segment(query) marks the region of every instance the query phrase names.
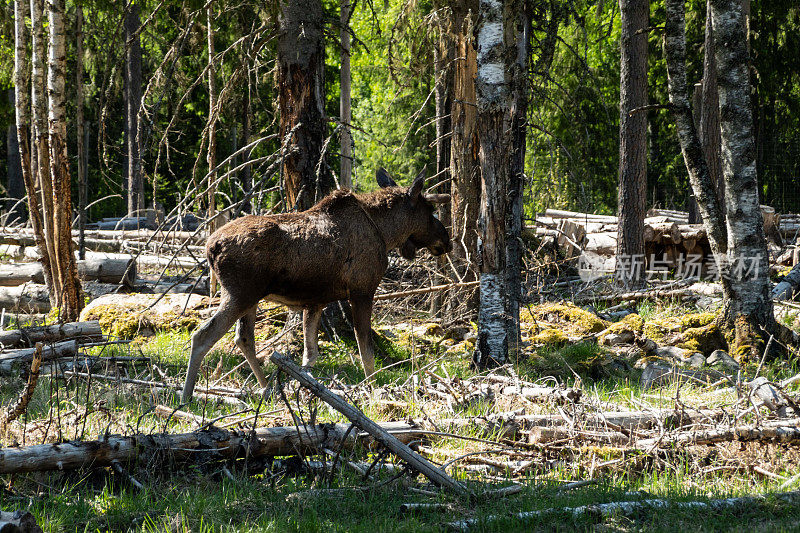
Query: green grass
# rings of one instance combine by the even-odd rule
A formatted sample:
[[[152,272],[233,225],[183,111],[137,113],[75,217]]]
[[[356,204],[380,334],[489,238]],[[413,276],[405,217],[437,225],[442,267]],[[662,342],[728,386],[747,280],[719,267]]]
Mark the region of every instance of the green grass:
[[[396,483],[364,491],[352,490],[307,498],[288,497],[315,488],[328,488],[328,480],[310,476],[278,478],[263,469],[243,473],[241,463],[227,464],[235,479],[226,478],[219,463],[153,468],[136,464],[126,467],[146,488],[137,491],[125,477],[106,469],[5,477],[0,492],[0,510],[30,509],[47,531],[170,531],[215,532],[242,531],[442,531],[451,520],[502,515],[506,519],[479,523],[478,531],[565,531],[600,530],[623,531],[751,531],[796,530],[800,521],[800,510],[773,502],[714,513],[684,509],[648,509],[629,517],[575,517],[563,513],[529,521],[513,518],[514,513],[653,497],[679,502],[776,492],[782,481],[754,477],[747,472],[712,470],[722,460],[679,449],[656,462],[649,456],[589,444],[537,453],[523,492],[498,500],[479,496],[494,483],[478,480],[458,462],[452,469],[479,495],[470,501],[442,494],[431,498],[410,492]],[[180,432],[197,429],[195,422],[173,417],[168,421],[152,412],[156,405],[179,407],[177,389],[151,391],[142,387],[112,382],[52,379],[43,375],[28,409],[24,444],[81,438],[93,439],[105,433]],[[693,383],[674,384],[656,389],[642,391],[635,371],[624,372],[610,364],[615,354],[593,342],[541,347],[520,357],[513,366],[521,378],[534,381],[551,376],[569,385],[581,378],[586,403],[606,402],[637,410],[643,402],[653,407],[673,407],[677,396],[688,405],[712,407],[733,401],[734,395],[710,395],[705,386]],[[467,378],[474,375],[467,353],[445,353],[447,346],[434,339],[399,336],[379,340],[377,386],[402,384],[430,373]],[[191,340],[188,332],[163,332],[146,342],[105,347],[101,355],[147,356],[158,370],[139,365],[140,378],[181,383]],[[380,420],[414,417],[483,416],[508,408],[489,397],[444,412],[407,386],[394,399],[406,403],[402,411],[388,411],[377,397],[361,397],[357,403],[368,416]],[[208,419],[233,414],[219,424],[253,413],[238,413],[247,408],[263,413],[285,407],[278,396],[264,401],[256,392],[250,369],[245,365],[222,380],[218,386],[237,388],[246,383],[255,391],[238,406],[198,400],[180,408]],[[313,373],[321,379],[356,384],[364,379],[353,341],[321,342],[321,355]],[[213,375],[220,361],[225,374],[243,361],[237,350],[226,350],[220,345],[206,357],[198,384],[202,388],[217,381]],[[446,437],[433,439],[434,459],[443,462],[472,450],[491,449],[493,445]],[[294,410],[308,420],[313,413],[318,421],[340,421],[343,417],[307,395],[288,392]],[[773,445],[774,473],[790,477],[800,469],[797,447]],[[760,372],[774,382],[799,372],[794,362],[768,362]],[[400,504],[413,501],[448,503],[448,510],[401,514]],[[644,318],[682,310],[674,306],[641,302],[637,308]],[[7,405],[18,395],[22,382],[0,381],[0,404]],[[331,488],[364,486],[363,482],[345,471],[334,475]],[[595,478],[597,484],[562,493],[559,489],[567,480]],[[742,464],[760,460],[759,449],[743,451]],[[551,405],[531,404],[526,412],[555,412]],[[465,437],[496,438],[473,429],[460,432]],[[376,455],[362,451],[349,456],[354,460],[372,460]],[[749,362],[742,371],[752,378],[758,364]],[[287,346],[297,356],[299,342]],[[271,425],[291,423],[284,418]],[[13,444],[8,435],[2,444]],[[270,426],[269,417],[259,423]]]

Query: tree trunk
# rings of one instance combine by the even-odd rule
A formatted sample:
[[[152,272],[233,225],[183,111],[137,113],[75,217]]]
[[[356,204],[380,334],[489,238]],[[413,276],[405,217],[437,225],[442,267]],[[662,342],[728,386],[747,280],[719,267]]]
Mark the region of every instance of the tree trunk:
[[[703,77],[702,81],[699,116],[700,116],[698,131],[708,166],[710,176],[715,189],[723,216],[726,212],[725,199],[725,189],[721,158],[720,115],[719,104],[716,61],[714,51],[714,39],[710,0],[707,1],[707,18],[705,27]]]
[[[7,180],[6,187],[8,200],[6,202],[6,206],[8,213],[6,224],[12,224],[25,221],[23,199],[25,195],[25,186],[24,184],[21,153],[16,124],[10,122],[6,131],[7,151]],[[10,105],[15,108],[15,89],[8,89],[7,93]],[[27,144],[25,150],[28,150]]]
[[[252,37],[248,37],[245,42],[244,49],[244,56],[243,61],[246,67],[246,76],[247,82],[243,94],[241,114],[242,128],[242,146],[248,146],[250,142],[251,126],[252,60],[251,62],[252,44]],[[244,199],[239,211],[248,214],[252,212],[252,199],[247,196],[248,192],[252,189],[252,167],[248,164],[241,169],[239,177],[243,191]],[[242,163],[248,163],[250,159],[251,149],[245,149],[242,154]]]
[[[522,191],[525,142],[526,90],[529,29],[529,20],[522,0],[482,0],[476,32],[478,48],[476,88],[482,193],[479,220],[480,304],[475,362],[481,368],[514,360],[520,348],[519,311],[521,252]]]
[[[439,184],[436,192],[442,194],[451,194],[451,177],[450,173],[451,157],[451,135],[452,127],[451,120],[453,89],[455,51],[453,35],[449,30],[448,26],[453,17],[446,16],[450,8],[439,7],[437,19],[437,41],[434,45],[435,110],[436,114],[435,124],[436,140],[436,179]],[[431,314],[435,316],[442,311],[442,304],[447,292],[436,292],[431,299]],[[438,218],[446,225],[451,221],[450,202],[437,205]],[[436,261],[439,272],[444,272],[448,264],[448,258],[444,256],[439,256]]]
[[[208,74],[209,104],[208,129],[208,150],[207,154],[208,174],[208,206],[207,217],[210,222],[208,229],[209,235],[221,226],[220,220],[214,218],[216,214],[216,173],[215,169],[217,165],[216,149],[217,145],[217,93],[214,36],[213,24],[214,18],[214,11],[211,3],[209,3],[206,10],[207,18]],[[213,297],[217,291],[217,284],[216,273],[212,270],[210,276],[210,296]]]
[[[333,179],[322,153],[325,132],[323,71],[324,67],[323,10],[320,0],[280,0],[278,50],[278,82],[281,142],[285,143],[288,151],[283,163],[283,173],[289,209],[306,210],[333,189]]]
[[[480,210],[481,187],[475,80],[477,73],[477,63],[473,32],[473,22],[477,9],[478,1],[451,2],[453,35],[455,50],[451,115],[451,155],[450,170],[452,182],[451,191],[451,233],[453,245],[452,255],[458,268],[466,266],[461,278],[466,282],[476,280],[477,260],[477,222]],[[467,304],[469,309],[477,309],[478,299],[476,293]]]
[[[79,192],[79,259],[85,259],[85,228],[87,220],[86,208],[88,201],[87,176],[85,153],[84,89],[83,80],[84,75],[83,54],[83,6],[80,2],[76,7],[76,139],[78,186]]]
[[[47,103],[45,89],[45,43],[43,18],[44,0],[31,0],[30,5],[32,39],[31,46],[32,56],[31,102],[35,158],[32,164],[31,184],[27,187],[29,198],[29,210],[32,217],[36,213],[40,213],[39,206],[41,204],[41,216],[37,215],[41,232],[36,232],[37,244],[40,249],[51,306],[57,306],[56,300],[61,290],[58,279],[54,272],[56,267],[53,243],[54,226],[52,181],[50,175],[49,148],[47,122]],[[37,223],[34,218],[33,223],[35,228]],[[34,201],[33,196],[38,196]]]
[[[618,209],[619,217],[617,242],[615,280],[625,287],[639,287],[644,284],[645,272],[644,220],[646,211],[647,159],[647,113],[641,111],[631,113],[635,109],[647,105],[647,47],[649,16],[649,0],[619,0],[621,16],[621,36],[620,40],[621,58],[620,91],[620,144]]]
[[[796,335],[776,323],[769,291],[767,247],[764,235],[756,173],[752,115],[749,103],[749,79],[747,67],[747,48],[741,6],[738,2],[729,3],[724,0],[711,0],[711,7],[719,90],[722,162],[726,193],[726,213],[723,217],[701,145],[691,120],[685,82],[685,8],[683,0],[666,0],[667,19],[665,27],[667,64],[670,98],[682,149],[706,227],[723,291],[723,310],[717,321],[725,332],[731,352],[739,358],[761,357],[765,337],[775,335],[780,342],[770,344],[777,349],[783,343],[796,343]]]
[[[60,317],[68,321],[74,321],[78,316],[83,306],[74,255],[71,234],[71,224],[72,210],[70,176],[66,140],[65,93],[66,45],[64,22],[65,0],[48,0],[50,40],[48,70],[50,169],[51,173],[53,196],[55,265],[60,288],[56,300],[60,309]]]
[[[341,26],[340,33],[341,46],[340,95],[340,116],[341,128],[340,150],[341,154],[340,173],[340,187],[352,189],[352,163],[353,159],[352,148],[352,138],[350,128],[350,124],[352,120],[351,109],[351,67],[350,63],[351,43],[349,28],[349,22],[352,10],[351,0],[340,0],[340,22]]]
[[[710,0],[715,45],[714,51],[718,72],[722,158],[722,168],[725,181],[726,215],[728,231],[728,259],[730,282],[726,287],[723,315],[723,322],[729,327],[736,328],[732,351],[736,355],[758,359],[763,351],[764,331],[775,334],[777,329],[770,292],[768,253],[764,232],[757,180],[748,66],[747,37],[741,3]]]
[[[144,185],[142,180],[141,161],[141,153],[139,147],[139,124],[138,115],[141,104],[142,94],[142,56],[139,32],[140,24],[140,8],[138,2],[131,2],[125,16],[124,28],[127,47],[125,66],[125,80],[126,120],[128,168],[127,206],[129,216],[136,216],[140,210],[145,209],[144,196]]]

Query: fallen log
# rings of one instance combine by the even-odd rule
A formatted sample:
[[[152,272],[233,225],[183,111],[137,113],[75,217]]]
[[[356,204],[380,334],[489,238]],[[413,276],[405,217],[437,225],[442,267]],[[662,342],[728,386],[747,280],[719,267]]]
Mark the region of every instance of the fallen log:
[[[91,258],[77,261],[78,276],[83,281],[98,281],[108,283],[124,283],[129,285],[136,279],[136,263],[132,258],[122,259],[111,259]],[[17,286],[26,283],[44,284],[44,279],[42,265],[38,262],[31,263],[8,264],[0,265],[0,286]]]
[[[348,418],[354,425],[367,432],[377,441],[431,481],[438,486],[446,488],[459,495],[468,495],[467,489],[450,477],[441,469],[434,465],[404,444],[396,437],[383,429],[359,410],[348,403],[318,382],[307,372],[303,370],[287,357],[276,351],[270,356],[270,361],[277,365],[286,374],[296,379],[313,394],[321,399]]]
[[[750,425],[717,429],[686,431],[654,438],[638,440],[635,445],[636,449],[649,450],[658,447],[668,447],[692,444],[711,444],[736,440],[741,441],[775,441],[783,443],[797,443],[800,439],[800,429],[797,425],[799,419],[786,419],[766,423],[761,426]]]
[[[800,291],[800,263],[797,263],[791,270],[773,289],[772,294],[772,298],[778,300],[789,300],[793,298],[796,293]]]
[[[5,351],[7,352],[0,353],[0,374],[13,373],[21,365],[30,365],[36,356],[37,352],[37,347]],[[77,355],[78,345],[77,341],[73,339],[43,346],[41,350],[41,360],[44,362],[64,357],[73,357]]]
[[[577,507],[557,507],[534,511],[521,512],[510,516],[504,515],[492,515],[479,519],[467,519],[449,523],[447,527],[452,530],[465,531],[479,525],[485,526],[497,521],[512,518],[519,520],[530,520],[567,514],[576,518],[586,515],[591,515],[601,517],[636,514],[646,510],[669,509],[690,509],[701,512],[718,511],[726,509],[739,508],[751,510],[754,505],[766,504],[769,498],[773,498],[790,505],[797,505],[800,501],[800,491],[794,492],[774,494],[767,494],[760,496],[716,499],[705,502],[699,501],[671,501],[663,499],[649,499],[634,501],[622,501],[585,505]]]
[[[258,428],[253,432],[236,432],[213,428],[178,434],[156,434],[127,436],[112,436],[92,441],[73,441],[62,443],[0,448],[0,474],[7,474],[110,466],[115,461],[122,463],[154,456],[167,456],[174,461],[185,461],[203,452],[221,459],[228,459],[240,457],[254,457],[320,454],[325,448],[336,449],[340,447],[351,448],[358,443],[367,444],[372,440],[369,436],[352,432],[344,439],[350,424],[320,424],[316,425],[278,427],[274,428]],[[409,427],[405,422],[388,422],[380,425],[384,430],[389,431],[399,427]],[[410,442],[420,437],[424,432],[404,433],[399,438],[404,442]]]
[[[0,346],[5,349],[14,348],[33,345],[38,342],[48,343],[77,338],[88,341],[97,341],[102,339],[102,331],[98,321],[87,321],[85,322],[76,322],[46,326],[39,326],[0,332]]]
[[[45,285],[28,283],[13,287],[6,287],[0,286],[0,309],[4,308],[14,312],[31,313],[48,313],[51,309],[49,294]]]

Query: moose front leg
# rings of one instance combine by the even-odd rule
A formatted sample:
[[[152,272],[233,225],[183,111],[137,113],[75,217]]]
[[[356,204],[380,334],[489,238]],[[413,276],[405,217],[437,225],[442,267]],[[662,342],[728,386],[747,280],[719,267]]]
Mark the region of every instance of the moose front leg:
[[[202,360],[207,353],[216,343],[231,327],[241,314],[241,310],[223,293],[221,302],[213,317],[207,321],[193,334],[191,344],[191,352],[181,402],[188,403],[191,399]]]
[[[264,389],[267,385],[267,380],[260,363],[256,357],[254,331],[258,304],[257,304],[250,309],[238,320],[236,330],[235,342],[244,355],[260,386]]]
[[[318,344],[318,333],[320,321],[324,306],[313,306],[303,310],[303,327],[304,341],[303,366],[312,366],[316,361],[319,355]]]
[[[365,297],[351,297],[350,301],[353,317],[353,323],[360,355],[366,377],[370,378],[375,371],[374,354],[372,339],[371,319],[373,300],[372,295]]]

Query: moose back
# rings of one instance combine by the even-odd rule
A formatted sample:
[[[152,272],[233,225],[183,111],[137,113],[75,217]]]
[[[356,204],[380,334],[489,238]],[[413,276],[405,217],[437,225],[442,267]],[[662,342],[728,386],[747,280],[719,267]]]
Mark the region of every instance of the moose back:
[[[257,306],[260,300],[267,299],[303,311],[304,365],[312,366],[319,354],[317,340],[319,323],[324,307],[334,300],[349,300],[352,309],[354,330],[363,367],[367,378],[374,373],[374,355],[371,338],[371,317],[374,294],[387,267],[389,250],[399,247],[404,257],[412,260],[417,249],[426,248],[435,256],[451,251],[450,237],[442,224],[434,215],[434,204],[448,202],[450,195],[424,194],[424,171],[418,175],[410,187],[399,187],[384,169],[378,169],[376,176],[380,189],[370,193],[356,194],[347,190],[336,191],[306,211],[265,216],[245,216],[229,222],[209,237],[206,248],[207,259],[221,286],[221,301],[216,313],[194,333],[182,400],[187,403],[191,398],[202,359],[236,321],[236,343],[243,353],[260,385],[267,386],[266,378],[256,357],[254,331]]]

